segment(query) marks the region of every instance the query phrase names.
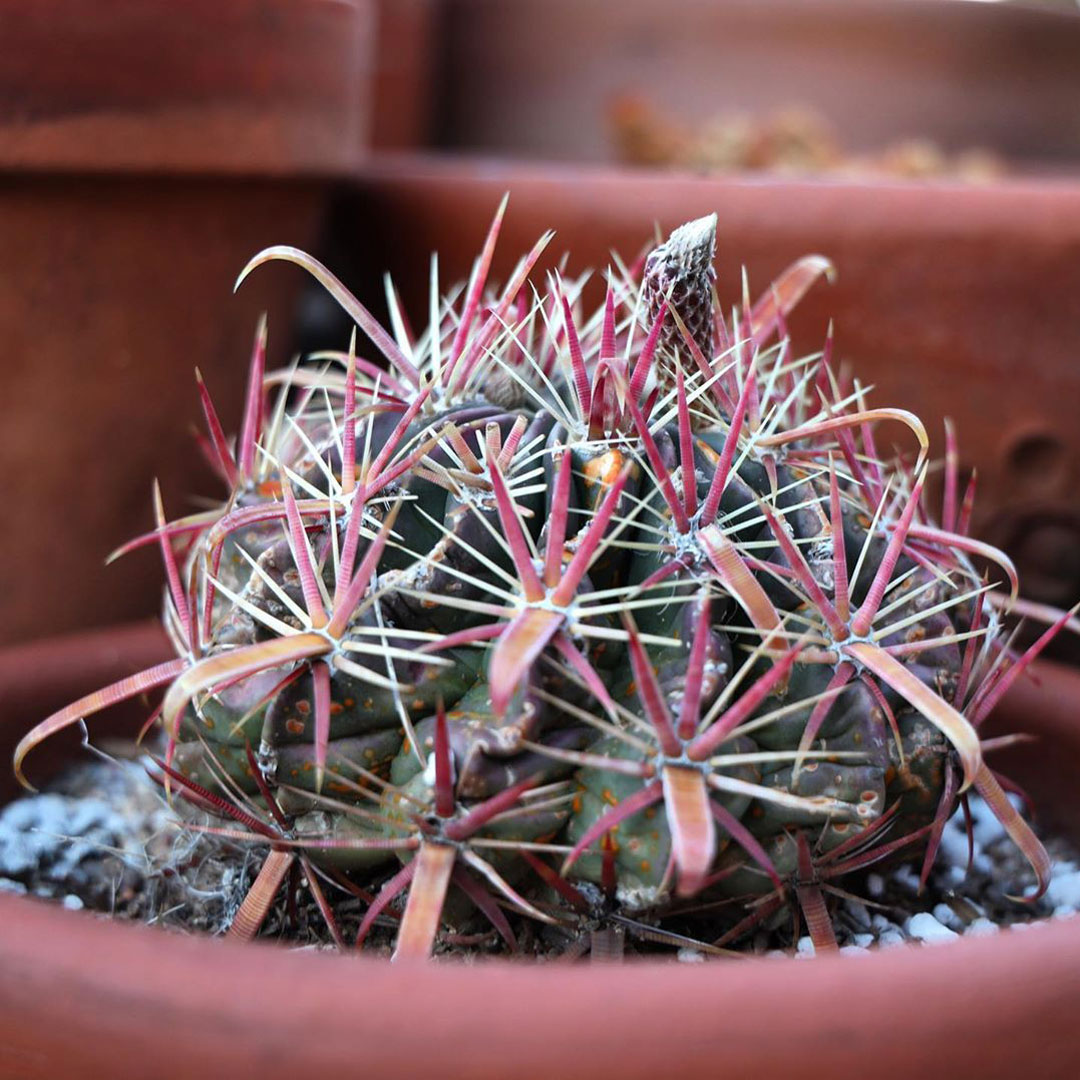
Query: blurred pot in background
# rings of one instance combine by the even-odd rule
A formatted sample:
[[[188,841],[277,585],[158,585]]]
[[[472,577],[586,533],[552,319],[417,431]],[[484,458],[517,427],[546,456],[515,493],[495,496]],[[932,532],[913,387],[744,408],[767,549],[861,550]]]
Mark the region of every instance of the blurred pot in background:
[[[200,412],[193,370],[199,365],[229,427],[239,416],[244,369],[260,310],[270,312],[270,364],[289,359],[292,313],[300,282],[290,274],[269,274],[233,299],[234,276],[254,252],[270,243],[317,244],[332,184],[355,167],[366,140],[371,75],[372,9],[368,0],[192,0],[180,8],[166,0],[107,0],[91,5],[72,0],[25,0],[0,9],[0,290],[5,414],[0,436],[0,461],[7,525],[0,537],[0,641],[19,641],[151,612],[157,604],[159,570],[153,554],[136,553],[120,578],[100,569],[108,551],[151,525],[149,490],[156,473],[174,514],[189,509],[192,492],[216,492],[189,433]]]

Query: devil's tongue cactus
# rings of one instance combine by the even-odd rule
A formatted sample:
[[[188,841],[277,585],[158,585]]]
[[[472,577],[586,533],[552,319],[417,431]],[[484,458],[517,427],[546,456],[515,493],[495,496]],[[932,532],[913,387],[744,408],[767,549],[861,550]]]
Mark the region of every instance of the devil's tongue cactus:
[[[219,511],[167,524],[159,508],[158,536],[170,576],[165,615],[179,658],[54,715],[23,741],[16,764],[42,737],[115,700],[167,683],[161,723],[170,741],[161,769],[173,793],[219,813],[273,849],[233,928],[253,934],[297,860],[337,936],[328,899],[314,870],[377,889],[358,936],[402,893],[407,894],[397,952],[428,953],[441,923],[465,917],[445,900],[451,883],[514,944],[502,904],[554,923],[647,911],[652,921],[701,909],[700,936],[727,941],[794,900],[820,948],[832,942],[826,883],[880,859],[925,848],[924,875],[959,793],[973,783],[996,810],[1046,886],[1047,858],[982,761],[976,728],[1009,681],[998,658],[996,609],[968,555],[993,553],[965,537],[970,506],[957,500],[955,463],[947,470],[941,527],[931,525],[923,500],[927,438],[919,419],[901,410],[867,410],[858,386],[842,386],[825,355],[792,358],[782,320],[827,264],[817,257],[795,263],[762,299],[725,320],[714,303],[715,216],[684,225],[645,260],[642,281],[611,274],[604,308],[583,318],[579,286],[554,278],[543,295],[524,285],[548,238],[537,244],[500,294],[486,285],[501,209],[460,303],[432,299],[433,324],[417,339],[395,309],[391,335],[313,259],[287,247],[263,252],[245,272],[274,257],[301,264],[332,291],[385,360],[385,369],[355,354],[324,353],[289,378],[292,399],[264,405],[263,333],[257,339],[244,429],[233,450],[201,385],[213,451],[232,494]],[[919,444],[914,465],[884,460],[874,446],[875,423],[905,424]]]

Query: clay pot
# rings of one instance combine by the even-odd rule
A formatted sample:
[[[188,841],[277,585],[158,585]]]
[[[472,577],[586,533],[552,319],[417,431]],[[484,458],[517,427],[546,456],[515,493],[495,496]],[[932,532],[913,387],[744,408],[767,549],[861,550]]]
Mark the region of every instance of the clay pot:
[[[290,326],[301,277],[274,271],[259,276],[234,299],[231,283],[253,253],[274,242],[316,247],[334,180],[353,168],[362,151],[370,96],[370,0],[190,0],[180,9],[168,0],[23,0],[0,8],[0,324],[3,328],[5,406],[0,461],[8,526],[0,534],[0,642],[16,642],[154,612],[160,571],[152,555],[137,555],[120,571],[102,572],[109,550],[151,526],[150,481],[159,475],[170,513],[190,512],[192,494],[220,494],[191,439],[190,427],[201,420],[193,367],[200,366],[227,428],[239,425],[246,363],[260,310],[270,311],[270,365],[290,359]]]
[[[479,1080],[578,1078],[733,1080],[796,1076],[809,1080],[871,1074],[884,1080],[969,1076],[1001,1080],[1027,1075],[1051,1080],[1076,1076],[1076,1016],[1080,1006],[1080,918],[934,948],[890,950],[855,958],[842,955],[806,961],[756,960],[696,966],[643,961],[619,968],[497,963],[395,966],[362,957],[290,952],[271,944],[237,945],[118,923],[35,901],[0,894],[0,1077],[193,1078],[257,1075],[266,1080],[361,1073],[372,1080],[420,1075]],[[0,657],[0,684],[6,691],[0,718],[0,760],[7,760],[11,743],[54,704],[165,654],[159,630],[145,626],[48,643]],[[998,726],[1021,727],[1042,736],[1037,766],[1025,773],[1021,757],[1008,765],[1030,784],[1042,812],[1080,828],[1080,789],[1066,779],[1080,762],[1080,727],[1075,722],[1080,674],[1043,665],[1040,686],[1026,685],[1004,704]],[[43,777],[43,759],[35,753],[31,772]],[[67,672],[62,688],[48,681]]]
[[[458,152],[477,151],[516,158],[603,161],[614,157],[610,113],[617,99],[633,96],[679,124],[696,128],[726,113],[764,114],[793,106],[811,107],[830,123],[845,150],[870,153],[899,138],[927,137],[948,151],[983,146],[1015,163],[1076,161],[1080,156],[1080,133],[1073,106],[1080,84],[1080,16],[1048,5],[947,3],[929,0],[620,0],[444,0],[438,146]]]

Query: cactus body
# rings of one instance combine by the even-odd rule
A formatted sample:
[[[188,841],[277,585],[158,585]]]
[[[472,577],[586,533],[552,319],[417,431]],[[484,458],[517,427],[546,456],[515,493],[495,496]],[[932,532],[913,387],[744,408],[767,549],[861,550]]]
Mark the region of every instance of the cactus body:
[[[291,405],[268,406],[258,344],[242,444],[216,450],[233,492],[218,514],[158,526],[171,581],[165,616],[183,662],[164,699],[165,769],[182,795],[248,816],[289,843],[292,857],[381,886],[360,937],[398,894],[408,893],[398,952],[423,952],[459,907],[442,905],[452,883],[511,941],[513,933],[491,896],[547,922],[575,918],[565,902],[605,891],[619,912],[661,917],[728,900],[714,936],[797,901],[820,940],[820,883],[888,857],[929,849],[968,784],[995,800],[997,782],[982,762],[976,729],[1001,673],[994,663],[997,625],[954,499],[934,526],[923,496],[927,437],[918,419],[897,409],[868,410],[858,385],[841,386],[826,355],[792,358],[782,319],[826,264],[818,258],[797,262],[762,300],[725,321],[713,305],[715,217],[681,227],[645,261],[642,280],[612,275],[603,309],[583,318],[578,285],[557,280],[535,302],[522,287],[543,246],[538,244],[499,294],[484,279],[502,212],[458,306],[434,304],[435,321],[420,338],[386,332],[317,262],[288,248],[263,254],[300,263],[328,286],[383,355],[386,371],[355,354],[326,354],[294,377]],[[914,435],[915,460],[880,457],[873,432],[884,423]],[[1043,879],[1039,844],[1013,814],[1012,831]]]

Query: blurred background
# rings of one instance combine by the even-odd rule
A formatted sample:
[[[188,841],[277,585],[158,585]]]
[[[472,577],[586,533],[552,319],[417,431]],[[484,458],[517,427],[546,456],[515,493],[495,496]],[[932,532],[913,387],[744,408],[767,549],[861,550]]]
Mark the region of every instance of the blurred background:
[[[380,316],[389,271],[414,319],[424,318],[429,254],[437,249],[445,283],[465,276],[503,191],[512,193],[495,271],[504,273],[546,227],[559,231],[552,252],[578,270],[639,252],[656,230],[717,210],[721,298],[737,299],[743,265],[757,291],[795,258],[814,250],[836,263],[837,283],[816,289],[791,325],[797,348],[817,350],[833,318],[838,354],[875,387],[874,399],[923,414],[940,455],[943,417],[956,419],[965,470],[979,470],[978,533],[1013,553],[1031,599],[1067,606],[1080,598],[1080,21],[1076,3],[936,0],[169,0],[0,0],[0,314],[4,407],[0,444],[0,645],[153,614],[160,600],[156,555],[143,550],[104,570],[110,550],[152,525],[149,494],[156,475],[174,517],[219,494],[191,435],[201,418],[193,371],[199,366],[227,427],[238,425],[246,362],[259,311],[269,312],[271,365],[347,341],[348,322],[294,267],[270,266],[232,295],[234,276],[262,246],[288,242],[316,253]]]

